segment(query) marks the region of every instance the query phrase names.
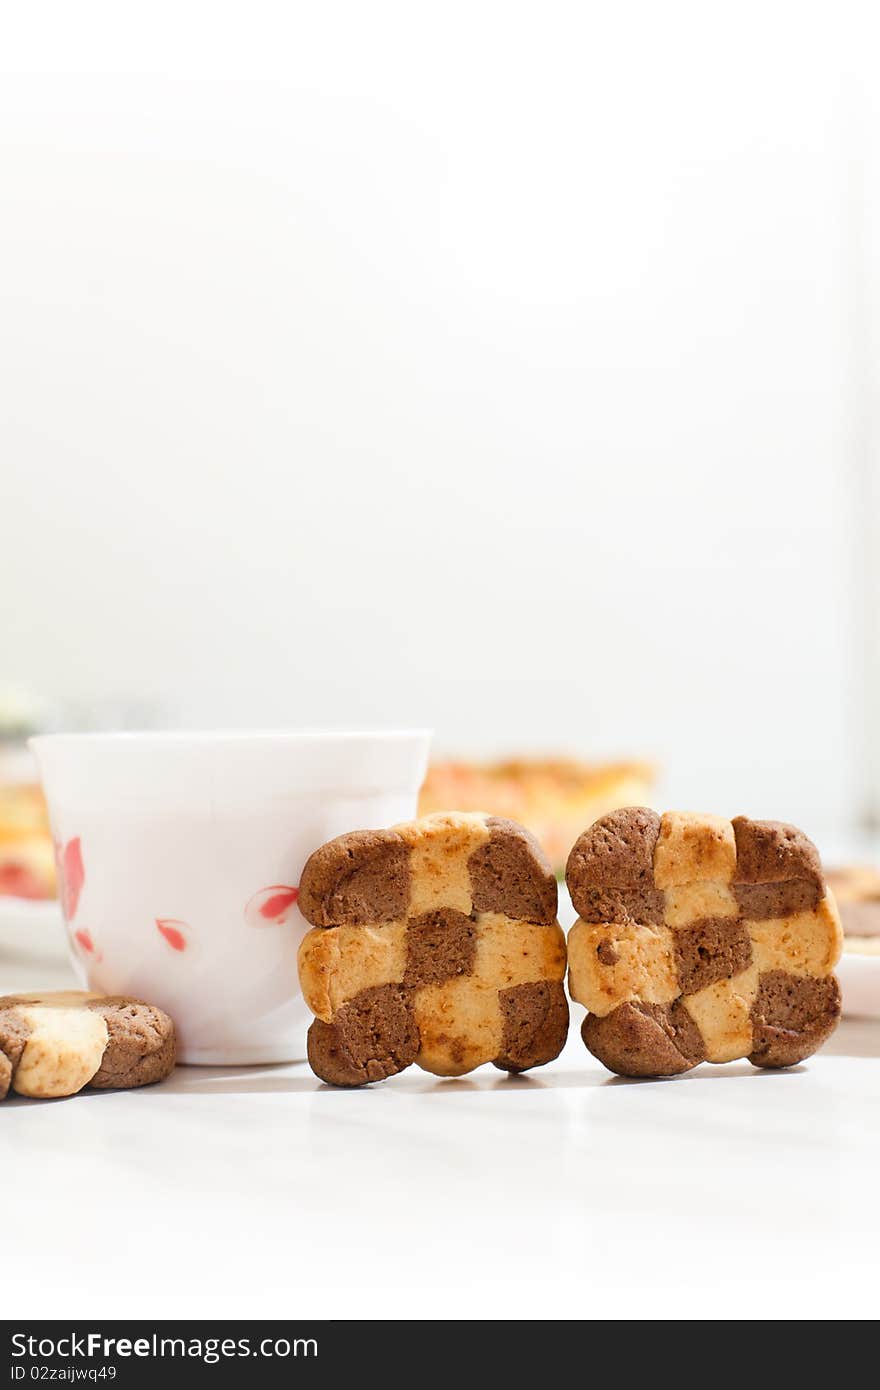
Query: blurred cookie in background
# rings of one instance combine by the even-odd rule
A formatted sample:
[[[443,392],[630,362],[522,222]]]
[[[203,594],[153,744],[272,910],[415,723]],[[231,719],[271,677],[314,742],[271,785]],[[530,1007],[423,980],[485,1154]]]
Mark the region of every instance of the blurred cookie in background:
[[[34,761],[26,746],[26,738],[39,728],[43,707],[18,691],[0,690],[0,896],[32,900],[52,899],[56,894],[53,848],[46,807]]]
[[[0,781],[0,895],[32,900],[52,899],[56,893],[53,849],[44,799],[39,785]],[[0,780],[3,776],[3,757],[0,753]]]
[[[585,825],[622,806],[649,804],[658,769],[650,763],[641,761],[588,763],[569,758],[540,759],[520,758],[480,764],[462,760],[434,762],[429,768],[419,799],[419,815],[426,815],[449,807],[515,820],[533,833],[546,853],[558,877],[563,874],[569,851]]]
[[[880,956],[880,871],[869,865],[848,865],[827,871],[827,881],[834,894],[839,910],[844,932],[844,950],[860,954]]]
[[[837,969],[842,989],[844,1014],[852,1018],[880,1019],[880,871],[870,865],[843,865],[826,873],[827,882],[836,899],[844,933],[843,953]]]

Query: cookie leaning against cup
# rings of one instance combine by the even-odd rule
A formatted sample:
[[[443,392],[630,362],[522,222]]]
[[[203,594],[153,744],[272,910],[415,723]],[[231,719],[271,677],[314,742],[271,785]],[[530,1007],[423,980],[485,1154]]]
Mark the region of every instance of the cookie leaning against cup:
[[[313,1070],[322,1080],[338,1086],[359,1086],[398,1073],[413,1063],[438,1076],[459,1076],[487,1062],[514,1073],[549,1062],[559,1054],[567,1037],[568,1007],[563,985],[566,962],[565,937],[556,920],[557,886],[551,869],[535,839],[515,822],[475,814],[439,813],[385,830],[352,832],[323,845],[307,861],[300,884],[299,907],[314,927],[303,940],[299,954],[299,975],[305,1001],[316,1017],[308,1032],[308,1056]]]
[[[87,1086],[100,1089],[133,1088],[164,1079],[175,1066],[175,1038],[173,1021],[161,1010],[138,1000],[115,996],[107,997],[85,991],[65,991],[0,996],[0,1099],[11,1090],[25,1097],[52,1098],[71,1096]]]
[[[833,971],[841,952],[842,932],[832,893],[827,890],[816,848],[800,830],[778,822],[667,812],[662,818],[647,808],[629,807],[603,817],[580,836],[569,856],[566,879],[579,918],[568,938],[570,994],[590,1010],[581,1030],[586,1047],[612,1071],[629,1076],[667,1076],[689,1070],[702,1061],[723,1062],[745,1057],[759,1067],[789,1067],[815,1052],[832,1032],[840,1015],[840,990]]]

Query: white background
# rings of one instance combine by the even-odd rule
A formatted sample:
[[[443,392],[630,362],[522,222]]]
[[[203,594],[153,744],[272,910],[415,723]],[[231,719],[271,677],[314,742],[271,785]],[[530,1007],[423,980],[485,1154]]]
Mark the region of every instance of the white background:
[[[6,11],[0,48],[0,589],[3,620],[0,677],[59,698],[145,697],[178,724],[431,723],[444,751],[552,750],[657,756],[667,767],[667,801],[725,812],[790,817],[817,829],[863,816],[880,781],[872,729],[874,590],[870,540],[875,433],[877,126],[867,5],[157,4],[146,9],[83,3]]]

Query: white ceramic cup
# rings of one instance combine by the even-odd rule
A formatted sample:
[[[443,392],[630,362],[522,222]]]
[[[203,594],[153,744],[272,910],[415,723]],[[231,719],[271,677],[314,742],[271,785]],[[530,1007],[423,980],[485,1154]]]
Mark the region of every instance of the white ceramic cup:
[[[165,1009],[176,1022],[182,1061],[195,1064],[254,1064],[303,1059],[309,1015],[298,988],[296,954],[307,924],[296,906],[296,890],[307,856],[324,841],[352,829],[382,827],[413,816],[427,761],[429,731],[362,733],[319,732],[92,734],[50,735],[31,739],[46,791],[59,866],[60,893],[70,944],[78,971],[91,990],[140,997]]]

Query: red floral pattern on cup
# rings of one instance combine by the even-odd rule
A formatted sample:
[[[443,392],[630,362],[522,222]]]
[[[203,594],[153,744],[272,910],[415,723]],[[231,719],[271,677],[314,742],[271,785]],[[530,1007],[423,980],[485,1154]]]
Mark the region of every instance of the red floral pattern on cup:
[[[103,960],[103,955],[97,948],[89,928],[78,928],[73,933],[73,939],[80,955],[90,963],[97,964]]]
[[[248,902],[244,911],[245,920],[248,925],[259,927],[283,925],[289,921],[298,897],[298,888],[287,885],[272,885],[258,891]]]
[[[68,922],[72,921],[76,914],[85,880],[85,872],[80,838],[76,837],[63,846],[57,842],[55,846],[57,868],[59,880],[59,894],[64,915]]]
[[[177,919],[162,918],[154,920],[156,927],[170,948],[174,951],[180,953],[184,952],[189,946],[189,935],[190,929],[187,923]]]

